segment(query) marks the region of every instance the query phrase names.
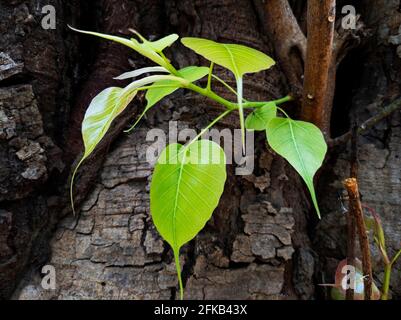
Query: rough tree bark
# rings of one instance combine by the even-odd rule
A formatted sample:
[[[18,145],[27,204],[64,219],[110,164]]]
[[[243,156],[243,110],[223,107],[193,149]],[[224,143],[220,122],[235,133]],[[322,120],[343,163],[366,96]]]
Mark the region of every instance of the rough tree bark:
[[[79,156],[81,143],[79,128],[83,114],[91,98],[104,87],[112,85],[112,77],[130,68],[129,59],[133,69],[147,62],[119,46],[72,34],[64,28],[67,23],[86,28],[116,34],[126,34],[128,28],[133,27],[148,37],[158,37],[172,32],[249,45],[274,56],[277,45],[265,31],[264,21],[259,19],[259,7],[251,1],[217,0],[202,1],[176,0],[142,0],[70,2],[52,1],[58,12],[58,28],[54,31],[45,31],[40,28],[39,0],[0,2],[1,33],[7,36],[0,39],[0,59],[7,59],[7,68],[0,67],[0,152],[2,183],[0,209],[0,297],[22,299],[115,298],[128,299],[176,297],[176,278],[171,252],[158,235],[151,221],[148,206],[148,188],[151,172],[145,153],[152,141],[145,142],[147,131],[155,127],[168,131],[169,120],[178,121],[179,128],[189,127],[200,129],[221,109],[209,101],[187,92],[178,92],[151,111],[136,133],[131,135],[119,134],[143,106],[141,97],[116,121],[110,136],[80,171],[76,186],[77,202],[81,203],[81,212],[76,218],[71,215],[68,199],[68,177],[73,160]],[[256,135],[255,174],[242,177],[234,176],[234,168],[230,165],[226,190],[212,219],[198,237],[184,248],[182,255],[187,298],[306,299],[316,297],[315,282],[321,283],[321,271],[330,272],[330,263],[341,257],[341,240],[333,246],[340,254],[335,256],[325,244],[340,226],[323,229],[337,212],[330,214],[318,225],[316,237],[311,238],[313,222],[309,215],[309,206],[301,181],[285,161],[267,150],[262,135]],[[246,96],[251,99],[269,99],[285,95],[291,81],[280,72],[287,67],[280,63],[272,70],[245,79]],[[167,52],[177,66],[206,63],[181,46],[176,45]],[[57,274],[57,290],[44,291],[40,285],[40,269],[45,264],[54,264]],[[372,49],[371,57],[387,63],[397,62],[397,56],[385,44],[382,49],[392,55],[385,59]],[[221,124],[221,128],[234,128],[239,125],[234,115]],[[395,207],[388,207],[385,219],[394,220],[398,200],[394,197]],[[396,95],[397,79],[393,85],[379,87],[386,98],[390,87]],[[322,174],[322,186],[334,179],[331,170]],[[326,197],[324,202],[325,212],[333,211],[332,198]],[[354,104],[355,113],[364,110],[366,100]],[[396,150],[400,146],[396,135],[387,150]],[[361,187],[363,192],[372,192],[368,178]],[[388,163],[396,177],[395,166],[398,161],[395,157]],[[37,179],[26,179],[31,173],[46,172]],[[385,137],[390,140],[397,128],[395,124]],[[366,172],[379,174],[379,168],[366,167]],[[221,77],[230,80],[229,74],[218,68]],[[344,164],[339,156],[336,168]],[[400,223],[388,224],[389,230]],[[381,72],[382,79],[387,79],[387,73]],[[367,150],[376,150],[368,144]]]

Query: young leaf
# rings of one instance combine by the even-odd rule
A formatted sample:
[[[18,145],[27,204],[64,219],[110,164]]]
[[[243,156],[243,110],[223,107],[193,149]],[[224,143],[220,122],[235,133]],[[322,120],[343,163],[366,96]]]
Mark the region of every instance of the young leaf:
[[[237,83],[238,101],[240,121],[241,127],[243,148],[245,145],[245,131],[243,109],[242,104],[243,94],[243,86],[242,79],[244,74],[257,72],[268,69],[275,64],[274,60],[265,54],[255,49],[236,44],[226,44],[220,43],[210,40],[198,38],[182,38],[181,41],[184,45],[197,53],[207,59],[230,70],[234,74]]]
[[[274,60],[265,54],[255,49],[243,45],[218,43],[214,41],[200,38],[188,38],[181,38],[181,42],[187,47],[209,60],[228,69],[234,73],[235,77],[242,78],[244,74],[258,72],[270,68],[275,64]]]
[[[160,53],[166,48],[170,46],[176,41],[178,40],[179,36],[176,34],[172,34],[156,41],[151,42],[146,40],[144,40],[145,44],[147,42],[154,50]]]
[[[272,149],[287,160],[296,170],[301,176],[305,182],[310,192],[312,200],[319,218],[320,218],[320,212],[317,201],[313,182],[313,178],[316,172],[322,165],[327,150],[327,146],[322,133],[317,127],[310,123],[301,121],[297,121],[287,118],[274,118],[268,123],[266,132],[268,142]]]
[[[182,86],[179,82],[175,81],[167,80],[160,80],[162,81],[155,82],[153,86],[155,88],[149,88],[146,94],[147,103],[146,110],[147,110],[153,106],[162,99],[166,96],[171,94]],[[188,66],[178,71],[179,75],[190,82],[196,81],[204,77],[208,74],[209,70],[207,67]],[[173,86],[171,88],[165,87],[167,88],[157,88],[157,86],[169,86]]]
[[[133,130],[137,125],[149,109],[165,97],[171,94],[183,86],[180,82],[172,80],[162,80],[154,83],[151,88],[148,89],[146,94],[147,104],[145,108],[132,127],[125,132],[129,132]],[[193,82],[198,80],[202,78],[208,74],[210,68],[204,67],[189,66],[179,70],[178,72],[181,77],[189,82]]]
[[[82,33],[99,37],[119,43],[129,47],[136,51],[140,54],[148,58],[157,64],[164,67],[170,71],[173,71],[171,66],[166,59],[162,57],[159,53],[168,46],[175,42],[179,37],[175,34],[166,37],[154,42],[149,41],[144,38],[138,33],[136,33],[142,42],[141,43],[135,39],[129,39],[100,33],[81,30],[68,26],[73,30]]]
[[[179,144],[171,144],[164,149],[155,167],[150,188],[150,209],[154,224],[161,235],[173,249],[180,287],[181,299],[183,298],[183,290],[180,271],[179,258],[179,251],[182,246],[194,238],[210,218],[219,201],[224,188],[226,177],[226,167],[224,150],[214,142],[206,140],[198,140],[186,147]]]
[[[151,83],[161,80],[173,80],[186,83],[186,80],[178,77],[167,75],[154,75],[133,82],[123,89],[118,87],[108,88],[104,90],[93,99],[85,114],[82,124],[82,132],[85,150],[82,158],[74,170],[71,180],[70,187],[70,195],[72,208],[74,212],[73,195],[72,189],[75,176],[78,169],[83,162],[93,151],[109,129],[112,122],[128,105],[136,95],[138,88]]]
[[[252,113],[248,115],[245,121],[245,125],[246,129],[251,130],[261,131],[266,130],[268,124],[271,120],[277,116],[277,107],[275,103],[274,102],[270,102],[265,105],[259,108],[256,108]]]
[[[163,67],[159,67],[155,66],[157,67],[147,67],[124,73],[119,76],[114,78],[114,79],[119,80],[123,80],[133,78],[135,78],[141,75],[146,73],[161,72],[165,72],[169,73],[169,71]]]
[[[70,185],[70,190],[71,204],[74,213],[73,191],[72,188],[73,187],[74,179],[78,169],[83,162],[93,151],[109,129],[112,122],[127,106],[135,96],[137,92],[136,90],[132,90],[128,91],[117,87],[111,87],[104,90],[93,99],[86,112],[82,124],[82,131],[84,146],[84,154],[73,172]]]

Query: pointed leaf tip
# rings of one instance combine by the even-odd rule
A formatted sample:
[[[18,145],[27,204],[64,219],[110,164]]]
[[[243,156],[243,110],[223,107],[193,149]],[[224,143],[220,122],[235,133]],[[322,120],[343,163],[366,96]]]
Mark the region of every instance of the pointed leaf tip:
[[[266,132],[268,143],[272,149],[287,160],[291,164],[304,180],[310,192],[313,204],[320,219],[320,212],[316,197],[313,179],[316,172],[322,166],[327,150],[327,146],[322,133],[315,125],[306,122],[293,120],[289,118],[281,118],[275,117],[268,123]]]

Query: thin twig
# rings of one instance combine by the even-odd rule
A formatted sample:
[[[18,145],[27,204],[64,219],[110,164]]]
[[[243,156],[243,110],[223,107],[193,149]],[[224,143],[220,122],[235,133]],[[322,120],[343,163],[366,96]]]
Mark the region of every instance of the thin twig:
[[[396,111],[401,108],[401,96],[386,106],[378,113],[364,122],[359,126],[357,130],[358,134],[362,134],[366,132],[378,123],[392,114]],[[343,144],[349,141],[352,136],[351,130],[343,135],[332,140],[328,143],[330,147],[332,147]]]
[[[347,264],[355,266],[355,244],[356,232],[355,219],[353,214],[348,210],[347,217]],[[358,172],[358,146],[357,127],[356,122],[353,127],[352,134],[351,152],[350,163],[350,176],[356,179]],[[351,285],[346,292],[346,300],[354,300],[354,290]]]
[[[344,185],[348,193],[349,201],[349,213],[353,215],[355,219],[357,227],[362,255],[362,266],[364,278],[364,286],[365,300],[370,300],[372,293],[372,271],[370,249],[362,207],[359,195],[359,191],[357,181],[355,178],[349,178],[344,181]]]

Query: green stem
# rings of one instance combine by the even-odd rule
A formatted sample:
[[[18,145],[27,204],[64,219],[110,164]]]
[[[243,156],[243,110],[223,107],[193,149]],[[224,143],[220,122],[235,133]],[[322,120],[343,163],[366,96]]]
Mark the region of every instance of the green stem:
[[[257,108],[262,107],[268,103],[269,101],[262,101],[263,102],[247,102],[243,104],[243,107],[244,109],[249,108]],[[276,105],[280,105],[286,102],[293,101],[293,98],[289,95],[282,98],[275,100],[270,101],[271,102],[275,103]]]
[[[208,90],[200,87],[192,83],[190,83],[184,87],[188,89],[198,93],[211,99],[221,104],[230,110],[239,110],[239,106],[238,103],[231,102],[223,98],[212,91],[208,91]],[[264,102],[246,102],[241,105],[245,109],[254,108],[258,108],[266,105],[269,101]],[[270,101],[275,103],[276,105],[280,105],[286,102],[292,101],[294,99],[290,96],[286,96],[276,100]]]
[[[393,258],[391,262],[391,266],[392,265],[395,263],[396,263],[396,262],[401,255],[401,249],[400,249]]]
[[[206,90],[210,92],[211,90],[211,84],[212,80],[213,72],[214,63],[212,62],[211,62],[209,70],[208,80]]]
[[[388,300],[388,296],[390,283],[392,267],[392,264],[388,264],[385,266],[384,273],[384,277],[382,293],[381,300]]]
[[[291,119],[289,116],[282,108],[278,107],[276,108],[283,113],[287,118]]]
[[[180,291],[180,300],[183,300],[184,295],[183,284],[181,274],[181,270],[179,258],[179,248],[178,250],[174,249],[173,252],[174,252],[174,256],[176,267],[177,274],[179,283]]]
[[[238,94],[236,90],[223,80],[217,76],[216,75],[212,75],[214,79],[215,79],[225,86],[226,88],[236,96],[238,96]],[[248,101],[245,101],[243,98],[244,102],[246,102]]]
[[[226,110],[225,112],[221,114],[216,118],[205,128],[193,139],[186,145],[185,149],[186,149],[193,143],[199,139],[202,135],[219,121],[232,112],[232,110]]]
[[[192,83],[189,83],[186,87],[186,88],[198,93],[211,99],[226,107],[227,109],[231,110],[235,110],[237,107],[236,103],[231,102],[221,97],[212,91],[207,91],[209,90],[200,87]]]

